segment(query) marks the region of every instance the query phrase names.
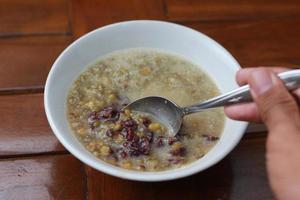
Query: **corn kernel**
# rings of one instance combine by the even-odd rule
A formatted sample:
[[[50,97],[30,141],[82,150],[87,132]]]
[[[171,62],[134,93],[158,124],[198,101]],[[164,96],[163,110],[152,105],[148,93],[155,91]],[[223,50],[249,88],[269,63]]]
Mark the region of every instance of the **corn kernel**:
[[[125,67],[121,67],[120,70],[121,74],[127,74],[128,72],[128,71]]]
[[[87,102],[84,106],[90,109],[95,109],[95,105],[93,101],[88,101],[90,102]]]
[[[150,131],[160,131],[161,129],[161,125],[158,123],[151,123],[148,128],[149,128]]]
[[[120,123],[118,123],[113,126],[113,130],[116,131],[121,130],[122,126]]]
[[[162,63],[162,59],[158,57],[156,57],[155,60],[156,64],[159,65]]]
[[[102,77],[102,83],[106,86],[110,86],[112,84],[111,80],[107,77]]]
[[[104,101],[98,101],[96,104],[98,109],[102,109],[103,108],[105,104]]]
[[[130,108],[129,110],[128,108],[124,110],[124,112],[126,116],[130,116],[131,114]]]
[[[107,162],[113,165],[117,165],[117,163],[116,159],[109,159],[105,161],[107,161]]]
[[[100,154],[103,156],[108,156],[110,153],[110,147],[109,147],[105,145],[101,147],[100,150]]]
[[[107,98],[109,102],[115,101],[117,98],[115,94],[109,94]]]
[[[95,151],[92,153],[96,156],[98,156],[100,154],[96,151]]]
[[[175,142],[172,146],[172,150],[177,150],[183,147],[182,143],[180,142]]]
[[[112,77],[117,77],[121,74],[119,73],[123,74],[120,72],[113,72]]]
[[[136,132],[137,136],[141,137],[145,135],[144,134],[143,132],[137,132],[137,134]]]
[[[124,137],[121,135],[119,134],[113,138],[116,143],[119,144],[120,144],[124,141]]]
[[[83,136],[87,134],[87,130],[86,132],[84,128],[80,128],[77,132],[79,135]]]
[[[94,151],[96,149],[96,145],[95,142],[91,141],[93,142],[91,142],[87,145],[87,149],[90,151]]]
[[[96,127],[100,126],[100,121],[95,121],[93,124],[94,127]]]
[[[147,167],[153,170],[153,169],[157,168],[158,164],[158,160],[156,159],[151,159],[147,161]]]
[[[132,167],[132,163],[130,161],[126,161],[122,163],[122,167],[127,169],[131,169]]]
[[[147,76],[151,74],[151,69],[150,68],[145,66],[146,67],[142,67],[139,71],[140,74],[144,76]]]
[[[98,85],[97,89],[101,92],[103,91],[103,89],[102,85]]]
[[[99,140],[96,142],[97,149],[98,148],[102,148],[100,147],[104,145],[103,141]]]

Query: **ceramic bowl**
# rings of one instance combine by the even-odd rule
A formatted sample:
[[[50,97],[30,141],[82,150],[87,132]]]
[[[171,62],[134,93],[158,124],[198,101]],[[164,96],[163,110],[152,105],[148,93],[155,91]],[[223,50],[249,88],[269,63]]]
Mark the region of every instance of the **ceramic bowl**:
[[[49,123],[55,135],[68,151],[84,163],[102,172],[118,177],[126,179],[142,181],[161,181],[182,178],[200,172],[212,166],[224,158],[237,145],[244,133],[247,123],[225,119],[225,126],[221,137],[217,144],[202,158],[184,167],[167,171],[153,172],[142,172],[123,169],[109,164],[97,158],[85,149],[72,132],[68,124],[66,116],[66,101],[68,91],[72,83],[87,66],[90,63],[101,56],[119,50],[138,47],[147,48],[153,48],[174,53],[179,54],[196,64],[204,71],[213,78],[222,93],[228,91],[237,87],[235,80],[235,75],[240,66],[230,53],[219,44],[207,36],[199,32],[184,26],[161,21],[156,21],[143,20],[139,21],[130,21],[118,23],[99,28],[81,37],[75,41],[62,52],[53,65],[47,79],[44,96],[44,101],[46,113]]]

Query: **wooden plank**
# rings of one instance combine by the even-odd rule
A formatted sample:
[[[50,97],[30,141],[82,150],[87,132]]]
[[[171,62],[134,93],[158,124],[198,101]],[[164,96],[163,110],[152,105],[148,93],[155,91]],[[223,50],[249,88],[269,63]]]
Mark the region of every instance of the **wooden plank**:
[[[265,140],[260,138],[244,140],[231,154],[218,164],[207,170],[187,178],[173,181],[149,183],[130,181],[124,180],[110,176],[87,167],[88,187],[88,195],[89,199],[117,200],[118,199],[127,200],[144,199],[142,200],[154,199],[158,200],[163,199],[198,199],[209,200],[213,199],[248,200],[266,200],[273,199],[271,191],[269,187],[266,175],[264,153],[265,155]]]
[[[0,78],[0,89],[7,88],[22,87],[24,88],[29,87],[44,86],[48,72],[51,66],[57,57],[63,50],[73,39],[69,36],[32,36],[28,37],[24,37],[0,38]]]
[[[166,9],[167,15],[169,20],[182,21],[194,21],[199,20],[203,21],[212,20],[233,20],[256,19],[268,19],[273,18],[296,17],[300,17],[300,1],[296,0],[263,0],[265,1],[257,0],[246,1],[232,0],[227,1],[223,0],[213,0],[215,1],[207,0],[165,0],[166,4]]]
[[[212,37],[228,48],[243,66],[274,65],[282,65],[293,66],[300,65],[298,50],[300,46],[299,36],[300,28],[300,21],[297,17],[289,19],[271,19],[267,20],[229,21],[219,22],[217,21],[209,23],[203,22],[181,22],[184,24],[201,31]],[[74,32],[77,37],[91,30],[103,25],[121,20],[127,20],[132,19],[133,15],[137,19],[148,16],[149,19],[165,19],[163,12],[162,5],[156,1],[144,1],[145,6],[141,6],[133,0],[127,4],[115,1],[111,1],[105,6],[103,1],[93,1],[89,4],[79,1],[73,1],[73,13],[72,17],[74,24]],[[299,1],[288,0],[282,7],[290,5],[300,10],[296,5],[300,5]],[[150,6],[150,2],[152,2],[152,7],[155,12],[150,10],[146,12]],[[260,1],[255,0],[252,6],[258,5]],[[140,6],[139,10],[134,9],[136,4]],[[190,1],[179,1],[184,3]],[[240,4],[235,2],[230,4]],[[177,19],[169,18],[173,21]],[[208,0],[203,2],[209,3]]]
[[[123,21],[129,20],[148,19],[164,19],[163,0],[148,0],[144,1],[136,0],[128,0],[124,1],[118,0],[107,1],[99,0],[91,0],[87,2],[84,0],[72,0],[72,17],[73,31],[76,37],[80,36],[85,33],[92,30],[108,24]]]
[[[300,40],[298,36],[300,32],[300,20],[296,19],[292,20],[255,21],[241,22],[226,22],[204,23],[186,23],[184,24],[196,29],[210,36],[218,41],[234,55],[243,66],[274,65],[280,65],[295,66],[300,65],[298,50],[300,46]],[[53,37],[33,37],[0,39],[0,74],[0,88],[28,87],[39,86],[43,86],[45,82],[48,72],[52,64],[61,51],[72,41],[71,37],[61,36]],[[17,72],[19,78],[13,78]]]
[[[34,154],[54,152],[66,152],[66,151],[53,134],[49,126],[44,112],[43,99],[43,94],[29,94],[27,95],[18,95],[0,96],[0,156],[5,157],[13,155],[28,154]]]
[[[204,33],[216,40],[232,53],[242,66],[246,67],[263,66],[280,66],[295,67],[300,66],[300,56],[299,52],[300,44],[300,19],[282,19],[280,20],[267,20],[269,21],[261,20],[239,22],[241,21],[223,22],[199,23],[183,23],[186,25]]]
[[[13,200],[21,199],[24,200],[57,199],[74,200],[85,199],[85,174],[81,163],[73,157],[69,155],[61,155],[59,156],[49,156],[37,157],[22,159],[18,159],[0,160],[0,199]]]
[[[33,34],[65,34],[70,32],[69,17],[69,9],[68,0],[51,0],[46,1],[34,0],[1,0],[0,7],[0,36],[22,35]]]

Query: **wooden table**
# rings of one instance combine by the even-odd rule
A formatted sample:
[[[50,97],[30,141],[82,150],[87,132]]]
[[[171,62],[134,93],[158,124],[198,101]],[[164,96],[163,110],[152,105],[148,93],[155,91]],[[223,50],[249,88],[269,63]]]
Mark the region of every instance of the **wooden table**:
[[[235,150],[221,162],[202,173],[180,180],[157,183],[146,183],[123,180],[98,172],[83,164],[74,157],[60,144],[51,131],[45,116],[43,104],[43,89],[47,74],[54,60],[64,48],[81,35],[100,26],[120,21],[138,19],[154,19],[171,21],[191,27],[208,35],[224,45],[244,67],[264,65],[281,65],[291,67],[300,66],[300,0],[294,0],[229,0],[123,0],[50,0],[46,1],[36,0],[0,0],[0,199],[95,199],[112,200],[119,199],[126,200],[143,199],[198,199],[219,200],[227,199],[234,200],[273,199],[267,179],[265,167],[265,147],[266,133],[247,133]]]

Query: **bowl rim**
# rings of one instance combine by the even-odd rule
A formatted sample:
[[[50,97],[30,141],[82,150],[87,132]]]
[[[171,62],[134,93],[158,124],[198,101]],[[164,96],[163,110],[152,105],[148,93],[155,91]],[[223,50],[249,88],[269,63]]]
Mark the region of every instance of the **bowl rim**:
[[[113,176],[129,180],[142,181],[148,182],[161,181],[165,181],[177,179],[186,177],[195,174],[208,168],[214,165],[219,162],[231,152],[236,146],[240,141],[246,130],[248,123],[240,121],[239,124],[240,130],[239,134],[227,149],[227,150],[223,152],[206,166],[202,167],[201,166],[192,168],[186,167],[179,168],[171,170],[162,171],[154,172],[144,172],[129,170],[113,166],[107,167],[100,162],[99,161],[97,167],[94,161],[88,158],[84,155],[75,147],[65,140],[56,126],[55,121],[52,117],[51,111],[49,107],[49,88],[51,87],[53,80],[53,75],[55,71],[59,66],[59,63],[63,56],[75,46],[83,39],[88,37],[101,31],[115,27],[133,24],[146,24],[144,23],[153,24],[160,24],[168,26],[172,26],[181,29],[185,31],[190,31],[201,36],[201,37],[206,39],[211,44],[217,47],[221,52],[233,60],[237,65],[240,68],[239,64],[233,56],[222,46],[214,40],[202,33],[191,28],[181,25],[175,23],[157,20],[131,20],[129,21],[124,21],[107,25],[96,29],[85,34],[78,38],[65,48],[62,52],[57,58],[53,64],[48,74],[45,86],[44,93],[44,104],[46,116],[52,130],[55,135],[58,139],[69,152],[74,156],[84,163],[93,168],[97,170]]]

